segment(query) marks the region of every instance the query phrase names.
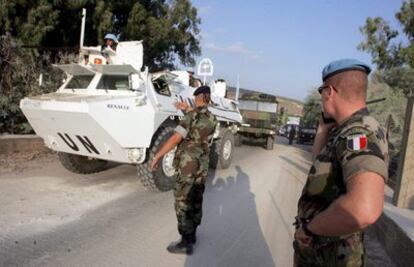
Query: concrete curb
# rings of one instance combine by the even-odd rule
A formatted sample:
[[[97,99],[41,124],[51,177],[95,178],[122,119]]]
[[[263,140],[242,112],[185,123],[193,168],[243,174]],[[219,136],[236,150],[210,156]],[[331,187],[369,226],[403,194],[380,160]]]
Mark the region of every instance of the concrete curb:
[[[36,135],[0,135],[0,154],[6,154],[30,152],[45,152],[50,151],[44,144],[43,139]]]
[[[373,231],[375,235],[378,239],[382,246],[386,251],[388,255],[393,261],[397,266],[412,266],[414,259],[414,243],[407,235],[398,225],[396,222],[385,213],[383,213],[379,220],[370,228],[370,231]]]

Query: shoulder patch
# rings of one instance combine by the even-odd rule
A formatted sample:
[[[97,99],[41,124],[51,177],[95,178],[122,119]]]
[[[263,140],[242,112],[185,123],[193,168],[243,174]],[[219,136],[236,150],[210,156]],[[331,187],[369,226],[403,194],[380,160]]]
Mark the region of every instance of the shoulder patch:
[[[368,139],[366,134],[360,133],[362,134],[355,134],[347,136],[347,149],[351,151],[357,151],[364,150],[367,148],[368,144]]]

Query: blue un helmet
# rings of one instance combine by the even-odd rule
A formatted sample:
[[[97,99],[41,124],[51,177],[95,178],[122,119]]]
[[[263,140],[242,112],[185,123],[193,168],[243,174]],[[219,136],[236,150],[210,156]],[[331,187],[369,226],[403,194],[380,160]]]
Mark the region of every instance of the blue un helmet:
[[[324,81],[338,73],[345,71],[354,70],[358,70],[364,72],[368,75],[371,71],[371,68],[365,63],[355,59],[339,59],[341,60],[336,60],[330,63],[326,66],[324,68],[322,72],[322,80]]]
[[[109,33],[105,35],[104,40],[109,39],[113,40],[115,43],[119,43],[118,39],[114,34],[110,33]]]

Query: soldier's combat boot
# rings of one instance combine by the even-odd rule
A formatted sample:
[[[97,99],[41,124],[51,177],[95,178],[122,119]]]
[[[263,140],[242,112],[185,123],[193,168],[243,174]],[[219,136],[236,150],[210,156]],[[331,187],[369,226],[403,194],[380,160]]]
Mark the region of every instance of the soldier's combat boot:
[[[183,235],[180,241],[172,242],[167,248],[167,250],[171,253],[180,254],[184,254],[191,255],[193,252],[193,246],[189,239],[189,236],[187,235]]]

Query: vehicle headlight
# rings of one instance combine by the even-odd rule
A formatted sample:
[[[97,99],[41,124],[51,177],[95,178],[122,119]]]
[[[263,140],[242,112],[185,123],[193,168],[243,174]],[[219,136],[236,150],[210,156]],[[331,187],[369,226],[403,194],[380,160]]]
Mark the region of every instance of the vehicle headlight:
[[[133,149],[128,149],[128,158],[131,162],[136,163],[141,163],[145,160],[145,156],[146,148],[131,148]]]

